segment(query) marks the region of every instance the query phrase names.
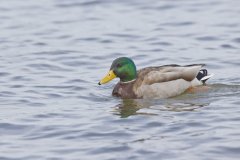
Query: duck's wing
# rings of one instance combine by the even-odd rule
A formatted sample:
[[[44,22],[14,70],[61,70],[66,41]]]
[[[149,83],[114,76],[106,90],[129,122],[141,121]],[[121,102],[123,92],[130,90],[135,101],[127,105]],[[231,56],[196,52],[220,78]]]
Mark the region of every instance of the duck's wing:
[[[169,65],[154,67],[150,67],[142,69],[138,71],[138,75],[139,83],[141,82],[142,85],[150,85],[156,83],[166,82],[175,80],[180,79],[182,79],[186,81],[192,81],[197,75],[200,70],[204,65],[205,64],[195,64],[191,65],[182,66],[178,65]]]
[[[205,64],[195,64],[193,65],[182,66],[176,65],[170,65],[154,67],[150,67],[142,69],[138,71],[138,77],[135,83],[133,88],[135,93],[140,97],[146,98],[157,97],[163,98],[166,97],[170,97],[175,96],[183,92],[189,87],[191,86],[191,81],[195,79],[199,71],[204,65]]]

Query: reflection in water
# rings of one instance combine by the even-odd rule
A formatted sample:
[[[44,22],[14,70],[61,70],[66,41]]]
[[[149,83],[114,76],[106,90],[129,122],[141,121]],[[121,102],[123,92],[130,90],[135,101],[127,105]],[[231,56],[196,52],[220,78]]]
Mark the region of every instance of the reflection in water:
[[[115,114],[116,114],[121,116],[121,118],[125,118],[129,116],[137,114],[137,111],[141,109],[142,108],[144,107],[141,104],[141,103],[136,102],[139,100],[129,99],[123,99],[121,104],[119,104],[115,106],[115,111],[114,109]]]
[[[211,103],[203,102],[202,103],[201,99],[196,99],[182,100],[174,98],[170,99],[155,100],[135,99],[123,99],[122,102],[114,107],[114,114],[118,115],[122,118],[126,118],[132,115],[140,115],[138,114],[145,115],[158,115],[157,112],[162,111],[180,112],[187,111],[193,111],[202,107],[207,106]]]

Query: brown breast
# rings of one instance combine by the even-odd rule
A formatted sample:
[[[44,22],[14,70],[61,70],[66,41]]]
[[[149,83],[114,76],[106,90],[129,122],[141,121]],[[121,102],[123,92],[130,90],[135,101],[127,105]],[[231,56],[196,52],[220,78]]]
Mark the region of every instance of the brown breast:
[[[116,86],[114,88],[112,94],[114,96],[120,97],[126,99],[128,99],[137,98],[137,97],[133,90],[133,86],[134,82],[128,83],[122,83],[118,82]]]

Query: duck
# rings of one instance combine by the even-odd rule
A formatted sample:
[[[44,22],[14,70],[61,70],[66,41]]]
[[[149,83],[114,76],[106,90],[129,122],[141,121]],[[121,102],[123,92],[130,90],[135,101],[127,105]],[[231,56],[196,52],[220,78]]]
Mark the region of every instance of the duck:
[[[167,98],[174,97],[180,95],[189,89],[193,88],[197,86],[205,85],[208,79],[214,75],[212,74],[208,74],[207,70],[202,68],[206,64],[200,64],[180,65],[174,64],[159,66],[148,67],[137,70],[136,66],[132,59],[128,57],[119,57],[113,61],[109,71],[106,76],[99,81],[99,85],[105,84],[109,82],[115,78],[119,78],[120,80],[115,86],[112,92],[112,95],[118,97],[125,99],[150,99]]]

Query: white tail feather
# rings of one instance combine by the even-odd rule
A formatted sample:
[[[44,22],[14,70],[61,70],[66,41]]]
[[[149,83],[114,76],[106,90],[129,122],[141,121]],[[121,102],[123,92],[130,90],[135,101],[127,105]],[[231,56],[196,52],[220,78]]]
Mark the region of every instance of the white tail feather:
[[[209,74],[211,75],[204,76],[203,79],[202,77],[200,81],[205,81],[214,76],[214,74]]]

